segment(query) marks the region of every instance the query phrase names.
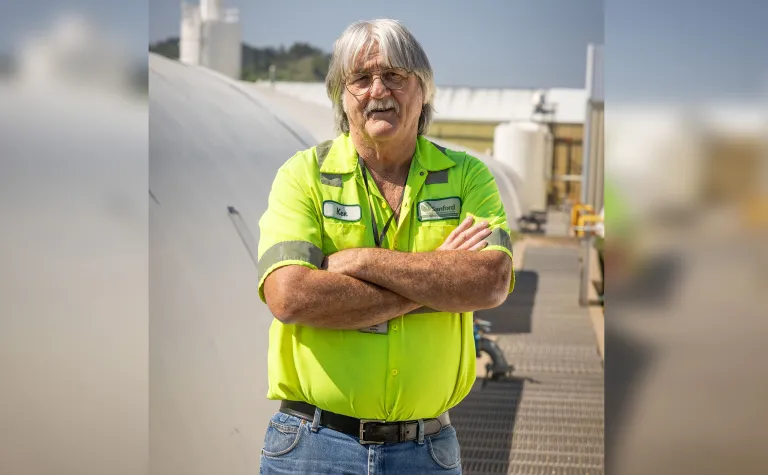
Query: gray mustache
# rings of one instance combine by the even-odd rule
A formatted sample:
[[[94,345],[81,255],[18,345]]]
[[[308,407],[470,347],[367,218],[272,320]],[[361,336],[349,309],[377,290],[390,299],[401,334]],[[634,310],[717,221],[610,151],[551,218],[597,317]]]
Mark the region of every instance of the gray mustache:
[[[376,109],[389,108],[393,108],[396,114],[399,114],[399,104],[393,98],[387,98],[383,100],[371,100],[366,106],[364,113],[366,118]]]

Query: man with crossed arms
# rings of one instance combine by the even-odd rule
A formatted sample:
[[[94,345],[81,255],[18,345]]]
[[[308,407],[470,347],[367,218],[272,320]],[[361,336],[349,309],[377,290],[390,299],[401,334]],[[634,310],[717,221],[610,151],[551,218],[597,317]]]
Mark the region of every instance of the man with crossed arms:
[[[261,456],[262,473],[352,474],[379,473],[461,473],[460,447],[447,411],[466,397],[475,380],[475,354],[471,312],[500,306],[514,287],[511,244],[505,213],[494,178],[484,164],[472,156],[438,146],[424,137],[431,121],[435,89],[432,68],[418,41],[398,22],[386,19],[352,24],[336,42],[326,83],[335,111],[338,137],[296,154],[279,169],[271,191],[267,210],[260,221],[259,264],[259,295],[274,315],[269,338],[269,399],[281,400],[281,410],[270,419]]]

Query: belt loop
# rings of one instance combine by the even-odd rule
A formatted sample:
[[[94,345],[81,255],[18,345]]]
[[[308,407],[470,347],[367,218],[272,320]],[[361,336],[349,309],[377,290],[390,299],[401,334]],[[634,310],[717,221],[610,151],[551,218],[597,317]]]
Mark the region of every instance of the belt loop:
[[[317,432],[319,427],[321,418],[322,410],[318,407],[316,407],[315,410],[314,418],[313,419],[311,428],[312,432]]]
[[[424,444],[424,419],[420,419],[416,422],[418,423],[417,434],[417,442],[420,446]]]

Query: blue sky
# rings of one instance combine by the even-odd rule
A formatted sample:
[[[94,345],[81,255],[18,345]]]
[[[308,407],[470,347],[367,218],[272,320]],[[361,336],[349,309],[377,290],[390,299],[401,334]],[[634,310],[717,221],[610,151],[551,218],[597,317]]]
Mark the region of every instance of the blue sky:
[[[294,0],[258,1],[226,0],[227,5],[239,7],[244,41],[254,46],[289,45],[297,41],[307,42],[328,51],[345,27],[356,20],[386,17],[401,20],[421,42],[432,62],[438,84],[495,87],[584,87],[587,43],[603,41],[603,14],[602,0],[424,0],[390,0],[385,2],[341,1],[335,0],[318,2]],[[178,33],[178,0],[153,0],[151,4],[150,35],[154,41]]]
[[[603,41],[606,45],[606,94],[608,100],[684,100],[705,101],[727,99],[753,100],[761,94],[768,94],[768,1],[762,0],[445,0],[390,0],[386,2],[285,0],[224,0],[240,9],[245,41],[255,46],[290,44],[302,40],[329,51],[333,41],[351,21],[384,16],[400,19],[415,33],[429,54],[440,85],[523,87],[584,87],[586,43]],[[90,14],[97,22],[128,42],[138,58],[145,54],[147,39],[156,40],[179,34],[180,0],[152,0],[148,3],[122,0],[26,0],[0,16],[0,51],[9,51],[19,36],[33,28],[44,28],[51,13],[67,7]]]
[[[751,102],[768,93],[768,1],[764,0],[606,0],[606,14],[605,33],[606,40],[605,75],[607,100],[628,99],[650,99],[662,101],[709,101],[734,100]]]

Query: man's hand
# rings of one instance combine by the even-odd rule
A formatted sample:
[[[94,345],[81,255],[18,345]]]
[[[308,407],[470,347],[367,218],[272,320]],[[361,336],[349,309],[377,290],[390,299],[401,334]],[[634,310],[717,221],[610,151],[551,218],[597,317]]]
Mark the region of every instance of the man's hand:
[[[488,243],[484,240],[492,233],[486,220],[471,226],[474,220],[473,216],[468,216],[458,227],[454,229],[441,246],[436,249],[437,251],[456,250],[466,250],[475,251],[483,249]]]
[[[358,248],[351,248],[336,252],[328,256],[326,256],[322,264],[321,269],[334,273],[348,275],[352,275],[358,262],[359,253],[356,252]]]

